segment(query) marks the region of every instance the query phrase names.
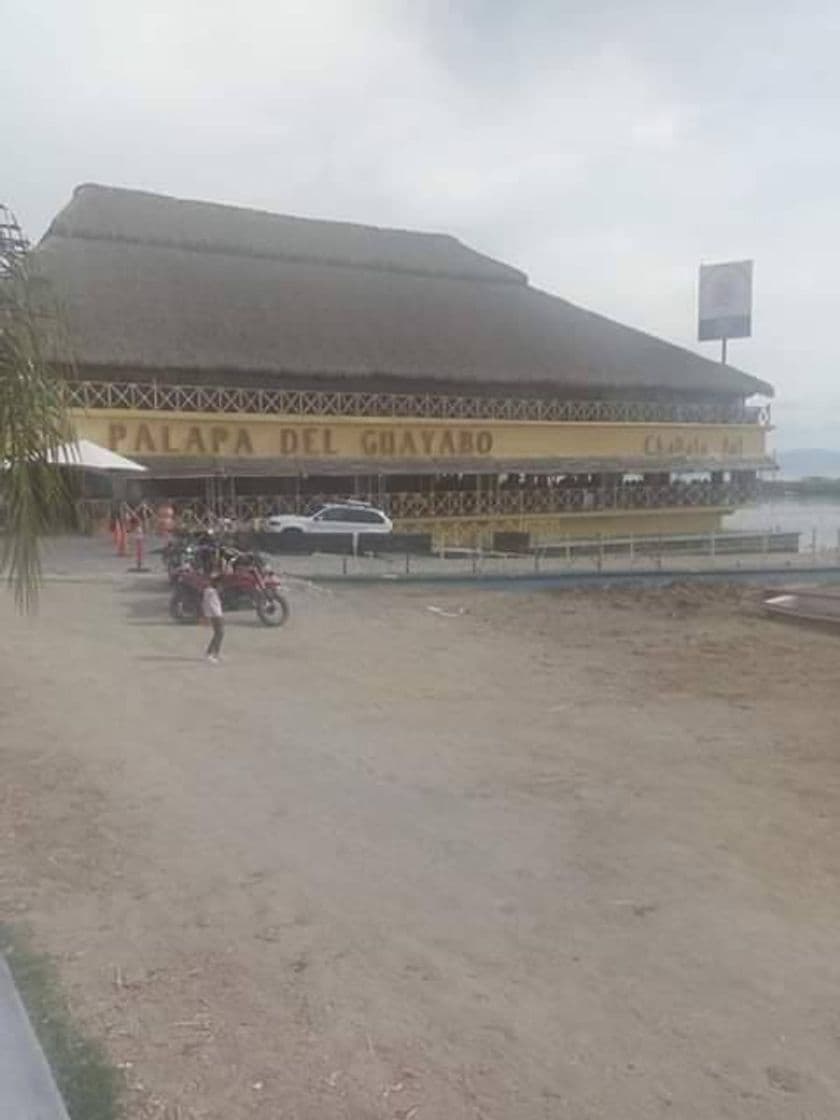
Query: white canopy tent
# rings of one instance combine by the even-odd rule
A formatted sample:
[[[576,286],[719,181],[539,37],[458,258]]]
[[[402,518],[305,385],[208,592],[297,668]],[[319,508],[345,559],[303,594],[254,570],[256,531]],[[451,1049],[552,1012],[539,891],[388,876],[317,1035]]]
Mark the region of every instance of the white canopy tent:
[[[85,439],[81,439],[59,446],[55,452],[48,453],[47,460],[57,465],[75,467],[106,472],[145,472],[148,468],[119,454]],[[5,460],[0,463],[0,469],[8,469],[9,460]]]
[[[49,455],[48,460],[57,464],[110,472],[146,472],[146,467],[117,453],[86,439],[80,440],[62,445],[55,453]]]

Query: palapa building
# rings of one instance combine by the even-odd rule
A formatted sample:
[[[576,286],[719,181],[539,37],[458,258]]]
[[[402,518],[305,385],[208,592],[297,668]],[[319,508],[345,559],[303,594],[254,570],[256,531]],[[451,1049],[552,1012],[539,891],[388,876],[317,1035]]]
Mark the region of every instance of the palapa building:
[[[706,531],[752,494],[757,471],[772,465],[766,452],[767,412],[747,399],[773,395],[770,385],[531,287],[523,273],[445,236],[298,218],[86,184],[54,220],[33,256],[62,307],[74,368],[68,382],[76,433],[145,463],[150,471],[140,484],[148,500],[168,498],[182,511],[248,518],[304,507],[317,497],[361,497],[389,510],[399,529],[428,531],[449,543],[491,543],[496,532],[524,532],[539,542],[562,536]]]

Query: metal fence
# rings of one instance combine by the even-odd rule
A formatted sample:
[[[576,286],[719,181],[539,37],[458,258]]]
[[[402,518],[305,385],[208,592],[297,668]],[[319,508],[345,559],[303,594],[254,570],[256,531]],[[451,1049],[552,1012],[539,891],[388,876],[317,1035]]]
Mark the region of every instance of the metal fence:
[[[396,581],[406,578],[435,581],[483,579],[582,577],[636,574],[663,575],[676,580],[701,573],[734,575],[767,572],[814,573],[836,580],[840,577],[840,535],[833,546],[818,547],[816,534],[782,533],[769,529],[763,532],[712,531],[702,534],[664,534],[659,536],[587,537],[567,536],[525,554],[450,547],[442,541],[432,554],[370,552],[361,547],[355,552],[277,556],[275,565],[289,575],[316,580],[349,579]]]

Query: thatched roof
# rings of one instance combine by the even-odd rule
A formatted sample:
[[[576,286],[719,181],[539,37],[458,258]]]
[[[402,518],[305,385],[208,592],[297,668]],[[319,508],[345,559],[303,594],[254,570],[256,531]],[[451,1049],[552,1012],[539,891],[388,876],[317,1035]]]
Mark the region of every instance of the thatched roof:
[[[369,380],[398,382],[406,386],[525,387],[542,391],[667,392],[743,396],[773,393],[763,382],[530,287],[521,272],[469,249],[452,237],[297,218],[86,184],[56,218],[35,253],[65,310],[78,365],[167,371],[184,370],[297,377],[324,378],[361,389]]]

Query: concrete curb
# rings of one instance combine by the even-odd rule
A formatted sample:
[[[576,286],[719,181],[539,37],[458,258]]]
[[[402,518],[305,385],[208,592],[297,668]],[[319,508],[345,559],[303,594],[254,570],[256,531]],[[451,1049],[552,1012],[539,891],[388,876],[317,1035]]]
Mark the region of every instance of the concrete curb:
[[[6,962],[0,955],[0,1120],[70,1120],[57,1089],[45,1057],[27,1016]]]
[[[334,575],[330,574],[306,576],[312,583],[336,586],[346,585],[413,586],[450,586],[517,590],[540,588],[630,586],[660,586],[673,583],[752,583],[756,584],[799,581],[815,582],[840,581],[840,567],[832,567],[746,569],[742,568],[694,570],[690,569],[617,570],[609,571],[534,573],[480,573],[472,574],[452,573],[407,575],[394,573]]]

